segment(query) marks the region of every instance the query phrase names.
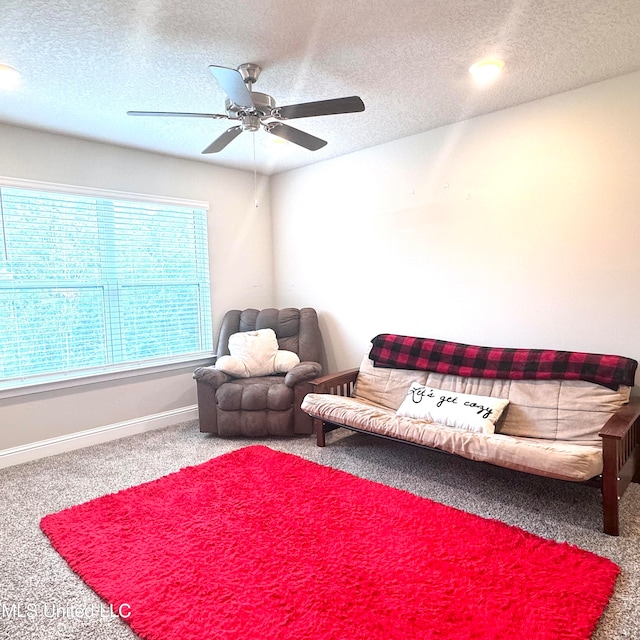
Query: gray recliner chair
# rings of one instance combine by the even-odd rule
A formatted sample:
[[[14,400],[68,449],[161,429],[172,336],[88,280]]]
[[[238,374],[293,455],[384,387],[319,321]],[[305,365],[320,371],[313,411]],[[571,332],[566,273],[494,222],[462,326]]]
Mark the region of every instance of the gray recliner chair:
[[[248,378],[236,378],[213,367],[202,367],[195,370],[193,376],[196,381],[200,428],[201,432],[216,434],[222,436],[242,436],[263,437],[272,435],[287,436],[298,434],[312,434],[312,418],[299,408],[305,395],[311,391],[309,381],[321,375],[322,343],[316,310],[309,308],[294,308],[276,309],[261,309],[229,310],[225,315],[220,329],[216,358],[229,355],[228,338],[235,333],[270,328],[275,331],[279,349],[291,351],[298,355],[300,362],[285,374],[270,375]]]

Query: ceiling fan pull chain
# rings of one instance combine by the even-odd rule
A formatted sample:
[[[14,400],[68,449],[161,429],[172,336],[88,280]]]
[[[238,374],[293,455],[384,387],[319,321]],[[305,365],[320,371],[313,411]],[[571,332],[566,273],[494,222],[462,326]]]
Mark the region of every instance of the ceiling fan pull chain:
[[[254,196],[255,208],[258,208],[259,206],[257,194],[257,185],[256,162],[256,153],[255,138],[255,134],[252,136],[253,140],[253,161],[254,183]]]

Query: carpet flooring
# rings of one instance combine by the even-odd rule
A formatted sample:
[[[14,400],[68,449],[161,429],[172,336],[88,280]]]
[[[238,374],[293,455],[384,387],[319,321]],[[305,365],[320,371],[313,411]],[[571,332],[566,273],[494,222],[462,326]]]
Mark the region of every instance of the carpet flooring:
[[[0,636],[3,640],[60,639],[131,640],[137,637],[115,612],[105,609],[103,601],[78,578],[53,548],[38,526],[43,515],[148,481],[256,442],[240,439],[224,440],[199,433],[195,421],[56,456],[0,471]],[[340,430],[329,435],[326,449],[317,448],[312,438],[264,439],[261,444],[420,495],[485,517],[498,519],[544,537],[565,541],[613,560],[622,568],[613,595],[593,635],[594,640],[640,639],[640,508],[640,487],[633,484],[622,499],[621,537],[615,538],[601,534],[600,495],[592,488],[509,472],[501,469]]]
[[[436,638],[509,640],[528,636],[534,628],[537,640],[588,640],[612,593],[619,568],[610,560],[570,545],[547,540],[494,520],[489,520],[292,455],[255,444],[146,483],[44,516],[40,527],[76,573],[117,610],[126,609],[125,619],[134,631],[147,640],[243,640],[249,637],[294,640],[400,640]]]

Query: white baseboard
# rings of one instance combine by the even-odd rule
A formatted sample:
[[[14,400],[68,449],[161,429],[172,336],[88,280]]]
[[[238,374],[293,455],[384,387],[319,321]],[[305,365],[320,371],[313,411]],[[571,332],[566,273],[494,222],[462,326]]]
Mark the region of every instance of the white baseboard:
[[[77,449],[118,439],[124,437],[169,426],[189,420],[197,419],[198,415],[197,405],[194,405],[130,420],[40,441],[0,451],[0,468],[4,468]]]

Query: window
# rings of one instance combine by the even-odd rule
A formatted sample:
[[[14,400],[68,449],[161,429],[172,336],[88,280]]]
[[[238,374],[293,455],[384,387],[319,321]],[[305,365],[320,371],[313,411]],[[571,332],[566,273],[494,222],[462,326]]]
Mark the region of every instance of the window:
[[[96,192],[0,179],[0,389],[202,358],[212,353],[212,339],[206,221],[207,204],[165,199],[156,199],[106,192]]]

